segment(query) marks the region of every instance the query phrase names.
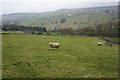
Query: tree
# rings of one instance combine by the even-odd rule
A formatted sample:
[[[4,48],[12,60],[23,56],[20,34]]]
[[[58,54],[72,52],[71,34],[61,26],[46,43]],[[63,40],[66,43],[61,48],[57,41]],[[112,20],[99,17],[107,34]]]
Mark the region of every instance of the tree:
[[[57,20],[55,23],[57,24]]]
[[[65,23],[65,19],[63,18],[60,20],[62,24]]]
[[[53,20],[51,23],[53,24]]]
[[[35,31],[31,31],[31,34],[36,34],[36,32]]]
[[[47,32],[46,28],[44,26],[42,29],[43,32]]]
[[[107,13],[110,11],[108,10],[103,11],[106,13]]]
[[[81,28],[83,29],[78,30],[78,34],[81,35],[86,35],[93,36],[94,34],[94,28],[92,27],[84,27],[86,28]]]
[[[77,24],[75,21],[74,24]]]
[[[57,28],[56,30],[56,26],[53,31],[52,29],[52,32],[56,32]]]

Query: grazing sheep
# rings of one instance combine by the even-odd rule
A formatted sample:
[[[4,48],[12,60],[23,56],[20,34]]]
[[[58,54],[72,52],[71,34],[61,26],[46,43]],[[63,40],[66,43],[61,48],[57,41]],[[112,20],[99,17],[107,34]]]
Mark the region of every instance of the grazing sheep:
[[[46,39],[46,37],[43,38]]]
[[[59,43],[49,43],[49,44],[53,50],[53,48],[55,48],[57,48],[55,49],[59,48]]]
[[[59,38],[56,38],[56,40],[59,40]]]
[[[99,42],[97,44],[100,46],[104,45],[103,44]]]
[[[31,35],[28,36],[31,37]]]

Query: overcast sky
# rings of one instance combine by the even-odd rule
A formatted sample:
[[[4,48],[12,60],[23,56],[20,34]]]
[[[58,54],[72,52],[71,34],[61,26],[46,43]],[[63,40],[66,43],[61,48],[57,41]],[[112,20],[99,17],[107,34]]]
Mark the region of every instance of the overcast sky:
[[[37,12],[43,12],[52,11],[65,8],[68,9],[75,8],[79,8],[92,7],[107,6],[117,5],[118,0],[86,0],[82,1],[78,0],[0,0],[0,10],[2,10],[2,14],[18,13],[23,13],[28,12],[26,13]]]

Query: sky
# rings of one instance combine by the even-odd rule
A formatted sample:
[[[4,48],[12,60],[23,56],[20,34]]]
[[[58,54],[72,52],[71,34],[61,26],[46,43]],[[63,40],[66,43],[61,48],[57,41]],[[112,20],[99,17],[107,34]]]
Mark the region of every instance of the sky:
[[[63,8],[68,9],[81,8],[92,7],[107,6],[117,5],[118,0],[81,0],[83,1],[79,0],[0,0],[0,15],[1,13],[3,14],[18,13],[28,13],[37,12],[41,12],[54,11],[60,9],[65,9]]]

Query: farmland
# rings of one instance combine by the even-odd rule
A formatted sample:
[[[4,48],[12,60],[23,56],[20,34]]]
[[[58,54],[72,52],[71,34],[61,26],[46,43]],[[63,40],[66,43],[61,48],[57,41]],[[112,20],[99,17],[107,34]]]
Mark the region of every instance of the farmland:
[[[23,34],[19,35],[15,34],[10,34],[12,35],[3,35],[2,38],[2,61],[3,59],[2,66],[2,70],[3,78],[51,78],[117,78],[118,76],[118,47],[116,46],[112,47],[104,45],[102,46],[98,46],[97,43],[99,41],[104,43],[104,41],[102,41],[97,37],[91,37],[85,36],[87,37],[81,36],[66,36],[48,35],[50,36],[44,35],[28,35]],[[50,50],[49,42],[56,42],[60,43],[60,48],[57,50]],[[59,40],[55,39],[59,37]],[[46,39],[43,38],[46,37]]]

